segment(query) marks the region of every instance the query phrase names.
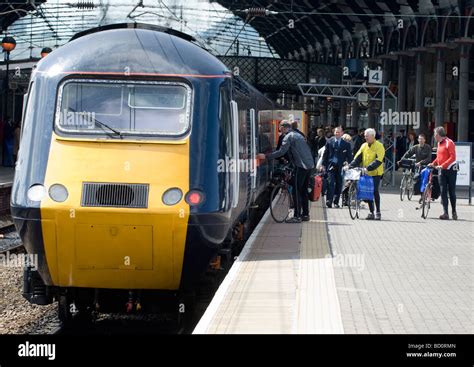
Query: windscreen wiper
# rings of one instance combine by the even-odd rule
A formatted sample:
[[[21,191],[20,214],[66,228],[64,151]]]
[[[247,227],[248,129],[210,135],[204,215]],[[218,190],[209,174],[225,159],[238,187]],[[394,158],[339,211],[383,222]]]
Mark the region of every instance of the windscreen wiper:
[[[123,136],[121,132],[100,121],[93,117],[95,123],[96,123],[103,127],[107,128],[111,131],[118,135],[122,140],[123,138]]]
[[[108,129],[118,136],[122,139],[123,139],[123,134],[119,131],[104,123],[98,120],[94,117],[92,117],[95,123],[99,124],[102,127],[104,127]],[[77,113],[77,111],[70,107],[68,107],[68,109],[69,111]],[[80,111],[79,113],[81,113]]]

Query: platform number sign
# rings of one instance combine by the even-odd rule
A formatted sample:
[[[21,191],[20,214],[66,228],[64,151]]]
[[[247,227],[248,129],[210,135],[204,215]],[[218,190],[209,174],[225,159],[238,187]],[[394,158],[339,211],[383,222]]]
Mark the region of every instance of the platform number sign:
[[[383,74],[382,70],[369,70],[368,76],[368,80],[369,84],[382,84]]]
[[[434,98],[430,97],[425,97],[424,102],[424,107],[433,108],[434,106]]]

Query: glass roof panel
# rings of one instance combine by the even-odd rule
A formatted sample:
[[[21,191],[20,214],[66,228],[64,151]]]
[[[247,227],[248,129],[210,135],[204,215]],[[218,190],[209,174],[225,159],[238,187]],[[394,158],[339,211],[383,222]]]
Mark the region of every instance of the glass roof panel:
[[[251,25],[247,24],[234,14],[217,3],[203,0],[94,0],[92,9],[84,9],[77,5],[85,2],[75,2],[60,0],[49,0],[15,22],[6,31],[17,40],[17,48],[11,54],[11,59],[25,59],[39,57],[41,49],[45,47],[55,48],[67,43],[72,36],[78,32],[102,25],[129,22],[136,22],[153,24],[171,28],[186,33],[195,37],[198,43],[215,55],[238,55],[245,56],[278,57],[277,53],[270,47]]]

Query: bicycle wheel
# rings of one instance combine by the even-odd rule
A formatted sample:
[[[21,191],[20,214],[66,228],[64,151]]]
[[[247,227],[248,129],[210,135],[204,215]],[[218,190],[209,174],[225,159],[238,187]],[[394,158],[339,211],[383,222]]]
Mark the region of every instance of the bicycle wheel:
[[[409,177],[407,183],[407,184],[406,190],[407,198],[410,202],[414,194],[414,181],[412,177]]]
[[[423,219],[427,219],[428,213],[430,208],[431,198],[431,193],[432,189],[430,183],[425,189],[424,194],[423,192],[422,211],[422,217]]]
[[[273,188],[271,196],[271,203],[270,210],[272,218],[278,223],[282,223],[287,219],[292,202],[291,194],[289,192],[287,188],[280,185],[278,185]],[[279,196],[275,201],[275,199],[279,194]]]
[[[392,181],[392,171],[390,170],[385,170],[382,177],[382,185],[385,186],[391,185]]]
[[[403,175],[400,186],[400,200],[403,201],[404,199],[404,197],[407,191],[407,179],[405,175]]]
[[[357,218],[358,216],[359,207],[359,203],[357,199],[357,185],[356,181],[353,181],[350,186],[349,188],[348,197],[348,203],[349,211],[350,215],[353,220]]]

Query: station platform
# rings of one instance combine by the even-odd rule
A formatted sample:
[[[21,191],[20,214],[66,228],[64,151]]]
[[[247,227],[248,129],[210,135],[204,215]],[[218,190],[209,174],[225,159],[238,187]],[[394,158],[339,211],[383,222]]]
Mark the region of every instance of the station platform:
[[[464,198],[458,201],[458,221],[442,221],[437,218],[443,211],[438,199],[432,206],[427,220],[422,219],[420,211],[416,210],[418,197],[409,202],[401,202],[396,191],[382,190],[382,221],[351,220],[347,207],[340,209],[326,209],[321,201],[311,204],[311,221],[300,224],[276,224],[267,211],[236,261],[195,329],[194,334],[310,333],[319,334],[363,334],[474,333],[474,249],[472,240],[474,236],[474,209]]]

